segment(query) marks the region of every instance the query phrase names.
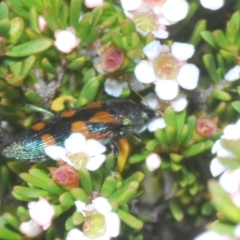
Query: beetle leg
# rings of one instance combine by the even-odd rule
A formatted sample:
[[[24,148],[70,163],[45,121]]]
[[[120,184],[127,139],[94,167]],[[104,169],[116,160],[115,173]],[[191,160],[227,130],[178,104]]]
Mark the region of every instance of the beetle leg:
[[[110,143],[110,147],[113,153],[115,158],[114,160],[114,164],[111,171],[111,175],[115,177],[115,173],[117,162],[119,155],[119,147],[115,141],[113,141]]]
[[[132,135],[137,141],[142,142],[142,138],[137,134],[136,133],[132,133]]]

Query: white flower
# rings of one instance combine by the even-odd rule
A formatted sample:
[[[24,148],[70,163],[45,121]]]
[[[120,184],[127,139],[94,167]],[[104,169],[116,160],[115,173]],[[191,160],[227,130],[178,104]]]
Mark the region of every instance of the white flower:
[[[148,44],[143,50],[145,54],[148,58],[148,60],[141,60],[136,66],[134,70],[135,75],[138,81],[145,84],[150,83],[155,83],[155,91],[160,99],[169,101],[174,99],[178,97],[179,91],[179,85],[183,88],[188,90],[192,90],[197,87],[199,75],[199,69],[195,65],[191,64],[187,64],[185,61],[193,55],[194,51],[193,45],[185,43],[173,43],[171,50],[171,54],[168,47],[164,45],[163,46],[157,41],[153,41]]]
[[[107,199],[102,197],[99,197],[93,200],[92,199],[92,203],[87,205],[78,200],[75,203],[77,207],[77,211],[83,214],[83,216],[90,216],[92,217],[88,218],[88,221],[86,217],[84,225],[88,226],[87,232],[81,231],[77,229],[72,229],[68,234],[66,240],[76,240],[81,239],[85,240],[92,239],[87,236],[90,233],[86,233],[93,231],[94,233],[96,227],[98,228],[98,232],[102,232],[98,236],[93,239],[97,240],[107,240],[111,238],[112,237],[116,237],[119,235],[120,227],[120,220],[117,214],[113,212],[112,213],[112,208]],[[91,225],[91,221],[94,221],[94,217],[96,216],[96,212],[100,218],[102,215],[102,221],[101,223],[98,219],[99,225],[99,226],[94,225],[94,226]],[[83,207],[85,204],[85,208]]]
[[[227,170],[221,175],[219,179],[219,183],[223,188],[223,189],[229,193],[234,193],[240,190],[240,168],[239,168],[235,170]]]
[[[225,127],[223,131],[223,134],[220,139],[216,141],[212,147],[212,153],[217,155],[217,157],[228,158],[230,159],[235,157],[234,156],[233,153],[224,148],[221,143],[221,139],[231,140],[234,140],[239,141],[240,137],[240,120],[238,120],[236,124],[231,124]],[[213,176],[215,177],[217,176],[226,170],[227,170],[227,168],[219,162],[217,158],[214,158],[211,162],[210,166],[210,170]]]
[[[40,226],[42,226],[43,230],[46,230],[50,225],[52,220],[55,213],[54,208],[48,202],[48,201],[43,198],[40,198],[38,202],[29,202],[28,206],[29,210],[29,214],[31,218],[34,222]]]
[[[103,0],[85,0],[85,2],[84,2],[86,7],[90,8],[94,8],[102,5],[103,4]]]
[[[205,8],[212,10],[216,10],[220,8],[224,5],[224,0],[200,0],[201,5]]]
[[[31,220],[27,222],[22,222],[19,227],[20,232],[27,236],[27,237],[34,238],[32,237],[37,237],[43,230],[41,226],[35,223],[35,222]]]
[[[123,89],[128,87],[128,83],[126,82],[122,82],[115,79],[109,78],[107,78],[104,84],[104,89],[107,94],[114,97],[119,97],[121,94],[123,90]]]
[[[55,38],[56,40],[54,43],[57,49],[64,53],[70,53],[75,48],[79,45],[80,41],[80,39],[76,38],[76,34],[74,28],[70,27],[69,27],[65,30],[56,30],[54,33]]]
[[[101,154],[106,151],[106,147],[97,141],[93,139],[86,139],[84,135],[80,133],[72,133],[69,138],[64,141],[65,148],[57,146],[49,146],[45,148],[45,153],[51,158],[55,160],[63,160],[69,165],[76,169],[80,169],[80,168],[85,166],[88,170],[93,171],[97,170],[102,164],[106,160],[106,155]]]
[[[47,28],[47,23],[45,19],[41,16],[39,16],[38,21],[40,30],[43,31]]]
[[[146,162],[147,169],[151,172],[159,168],[161,164],[161,159],[159,155],[155,153],[152,153],[148,155],[145,162]]]
[[[231,240],[231,238],[226,236],[227,235],[222,235],[216,232],[212,231],[207,231],[194,238],[194,240]]]
[[[163,39],[167,38],[169,34],[166,30],[166,25],[170,25],[175,23],[185,18],[188,12],[189,6],[186,0],[173,0],[159,1],[137,0],[132,1],[126,0],[121,0],[122,6],[124,10],[125,15],[129,18],[133,20],[136,26],[137,30],[141,35],[146,36],[150,32],[157,38],[163,38]]]
[[[224,77],[227,81],[232,82],[237,80],[240,79],[240,66],[238,65],[237,65],[231,69],[226,73]]]

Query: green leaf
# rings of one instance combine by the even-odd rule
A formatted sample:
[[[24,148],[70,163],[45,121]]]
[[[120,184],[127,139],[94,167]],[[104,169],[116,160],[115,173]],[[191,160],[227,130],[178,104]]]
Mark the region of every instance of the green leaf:
[[[80,70],[84,65],[86,61],[86,57],[84,56],[74,59],[72,62],[71,61],[67,67],[67,69],[74,70]]]
[[[10,29],[8,33],[8,39],[7,37],[8,41],[12,44],[10,45],[15,45],[18,41],[22,35],[22,34],[24,30],[24,22],[22,18],[21,17],[18,17],[11,19],[10,24]]]
[[[195,26],[189,41],[189,43],[194,45],[195,46],[200,42],[201,38],[201,34],[206,28],[207,22],[204,18],[203,20],[199,20]]]
[[[93,190],[92,182],[89,172],[86,168],[82,168],[79,170],[79,174],[80,182],[82,187],[86,193],[86,194],[91,195]]]
[[[126,191],[123,192],[116,201],[117,201],[118,205],[119,206],[125,205],[124,204],[129,202],[135,198],[137,193],[137,189],[139,188],[139,183],[137,182],[131,182],[126,190]]]
[[[34,189],[26,187],[19,186],[15,186],[13,189],[14,192],[19,195],[25,197],[29,198],[33,198],[46,197],[50,195],[50,193],[48,191],[40,189]]]
[[[22,5],[23,4],[29,9],[33,6],[38,10],[36,11],[41,12],[43,8],[42,1],[40,0],[30,0],[32,1],[26,0],[21,0]]]
[[[230,101],[232,98],[232,96],[228,93],[226,91],[220,90],[215,90],[211,92],[211,95],[212,97],[221,101]]]
[[[49,179],[47,183],[47,188],[50,193],[51,191],[51,194],[55,194],[60,195],[65,192],[64,188],[63,187],[59,185],[51,179]]]
[[[85,98],[89,101],[87,102],[89,102],[93,101],[95,97],[98,92],[98,90],[100,86],[100,82],[98,81],[98,77],[95,77],[88,80],[88,81],[83,87],[79,95],[78,99]]]
[[[179,139],[184,126],[185,121],[186,117],[186,110],[182,110],[184,111],[178,112],[175,113],[176,117],[177,135],[177,139]]]
[[[39,53],[45,51],[53,45],[53,41],[49,39],[45,38],[41,38],[41,39],[34,40],[27,42],[24,43],[20,45],[16,46],[13,47],[6,52],[6,55],[14,57],[23,57]]]
[[[240,27],[240,15],[239,11],[235,11],[237,12],[233,13],[230,19],[230,21],[234,23],[236,27],[237,33],[239,31]]]
[[[217,83],[222,79],[219,76],[217,72],[217,69],[216,64],[214,58],[212,54],[205,54],[203,57],[203,61],[204,65],[207,70],[210,77],[213,82],[213,83]]]
[[[40,103],[43,99],[38,93],[34,92],[26,92],[24,95],[27,101],[34,104]]]
[[[72,222],[74,226],[79,225],[84,222],[85,218],[81,213],[75,211],[72,216]]]
[[[201,34],[202,38],[211,46],[216,49],[218,49],[218,46],[215,40],[214,39],[214,38],[211,32],[209,31],[202,31]]]
[[[72,191],[71,192],[72,196],[76,199],[74,200],[79,200],[86,203],[89,203],[89,199],[84,190],[80,188],[74,188],[70,190]]]
[[[220,142],[223,147],[228,150],[238,158],[240,159],[240,153],[239,142],[235,140],[223,139],[221,139]]]
[[[234,22],[228,21],[227,24],[226,28],[226,32],[227,40],[228,40],[230,44],[234,44],[239,33],[238,34],[238,30]]]
[[[170,201],[169,202],[169,207],[175,220],[179,222],[184,218],[184,213],[180,207],[178,203],[172,200]]]
[[[240,113],[240,101],[235,101],[231,103],[231,104],[235,110],[239,113]]]
[[[1,20],[0,21],[0,36],[6,38],[10,29],[10,22],[8,18],[6,18]]]
[[[46,182],[50,179],[49,172],[48,172],[45,170],[38,168],[31,168],[30,170],[29,168],[29,173],[34,176],[41,179],[42,180]]]
[[[142,152],[138,154],[131,155],[129,159],[128,160],[129,163],[134,164],[144,161],[149,154],[150,149],[152,149],[148,146],[145,147],[149,150],[149,151],[145,152]],[[155,145],[159,143],[155,140],[151,140],[154,141],[154,145],[157,146]]]
[[[164,119],[165,121],[167,126],[170,126],[176,129],[177,129],[177,124],[176,115],[172,107],[168,107],[164,112]]]
[[[208,183],[208,188],[211,194],[211,198],[214,206],[220,214],[222,219],[223,218],[234,223],[239,223],[240,221],[240,210],[232,201],[228,193],[223,190],[223,189],[216,180],[210,180]]]
[[[220,222],[222,221],[216,220],[218,221],[214,221],[214,224],[210,224],[208,225],[208,229],[218,233],[224,236],[228,236],[230,240],[231,239],[234,239],[235,235],[235,230],[236,226],[230,223]]]
[[[40,188],[45,189],[47,188],[47,183],[41,179],[29,174],[30,173],[22,173],[18,176],[27,183],[31,185],[33,185]]]
[[[215,30],[214,32],[213,30],[213,34],[212,32],[214,38],[216,42],[219,46],[221,48],[225,50],[229,50],[229,43],[226,36],[222,30]]]
[[[54,9],[51,7],[44,7],[42,13],[43,16],[46,21],[48,26],[53,32],[60,27],[58,22],[57,19],[58,19],[56,15],[55,14]],[[46,0],[49,2],[51,1]]]
[[[7,165],[11,171],[12,171],[18,175],[23,172],[27,172],[30,167],[30,166],[27,162],[11,161],[12,162],[8,162]]]
[[[132,228],[138,230],[142,229],[143,225],[143,222],[139,220],[138,219],[127,212],[120,209],[118,209],[117,212],[118,215],[123,222]]]
[[[3,0],[0,4],[0,21],[3,19],[8,18],[8,9],[7,5]]]
[[[168,147],[168,143],[165,131],[164,129],[158,129],[154,134],[156,138],[162,146],[167,147]]]
[[[0,226],[0,239],[9,240],[18,240],[22,239],[22,235],[20,235],[20,234],[8,229],[8,228]]]
[[[21,71],[20,75],[27,76],[30,70],[32,70],[33,67],[35,63],[36,59],[36,57],[34,56],[30,56],[23,61],[22,62]]]
[[[3,218],[6,222],[8,224],[15,229],[18,230],[20,223],[18,219],[17,220],[16,216],[13,215],[7,212],[5,214],[4,212]]]
[[[100,193],[101,195],[102,196],[107,198],[109,196],[115,191],[117,184],[117,182],[115,178],[111,176],[108,176],[105,180],[103,184],[102,185]]]
[[[128,185],[132,182],[137,182],[139,183],[143,181],[145,177],[145,175],[141,172],[137,171],[139,172],[136,172],[129,177],[125,179],[123,183],[125,184],[123,185]]]
[[[221,50],[219,51],[221,55],[224,59],[225,59],[229,61],[237,61],[237,57],[239,57],[234,53],[233,53],[229,51]],[[238,39],[240,39],[239,37]]]
[[[210,140],[206,140],[208,141],[193,144],[191,145],[181,153],[186,157],[192,157],[202,153],[209,149],[213,144],[214,143]]]
[[[79,22],[79,17],[81,12],[82,4],[83,1],[81,0],[71,0],[70,5],[70,15],[69,15],[70,17],[69,22],[70,26],[75,27],[73,28],[77,29]]]
[[[177,135],[177,129],[171,126],[166,126],[165,131],[166,136],[168,144],[171,145],[174,143],[175,143]]]
[[[72,193],[66,192],[64,193],[59,197],[59,201],[63,206],[70,207],[74,205],[74,200],[71,194]]]

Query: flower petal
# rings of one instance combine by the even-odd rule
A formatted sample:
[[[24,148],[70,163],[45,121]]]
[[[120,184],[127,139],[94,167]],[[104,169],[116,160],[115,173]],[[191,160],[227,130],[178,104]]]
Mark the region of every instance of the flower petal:
[[[178,83],[173,80],[159,80],[156,85],[155,90],[156,93],[160,99],[165,100],[171,100],[175,98],[178,95],[179,89]]]
[[[41,226],[43,226],[43,229],[47,229],[45,225],[49,226],[49,223],[51,223],[51,221],[55,213],[54,208],[50,205],[48,201],[42,198],[39,198],[41,199],[37,202],[31,202],[28,204],[29,210],[29,214],[32,220],[36,223]]]
[[[210,166],[210,170],[213,177],[215,177],[219,175],[224,172],[227,168],[221,164],[219,162],[217,158],[215,158],[211,161]]]
[[[94,156],[102,153],[106,151],[106,147],[102,144],[96,140],[92,139],[88,139],[90,140],[87,140],[84,151],[88,156]]]
[[[145,161],[147,168],[150,172],[152,172],[159,168],[161,164],[161,159],[159,155],[155,153],[152,153],[148,155]]]
[[[104,84],[104,89],[106,93],[114,97],[119,97],[121,94],[123,90],[123,85],[119,82],[114,79],[109,78],[107,79],[106,80]]]
[[[200,0],[201,5],[205,8],[213,10],[216,10],[220,8],[224,5],[224,0],[209,0],[211,1],[207,0]]]
[[[166,127],[166,123],[164,119],[162,118],[157,118],[151,121],[150,122],[148,125],[148,130],[151,132],[153,132],[157,130],[157,129],[164,128]]]
[[[152,31],[152,33],[156,39],[165,39],[169,37],[169,32],[165,30],[161,29],[160,29],[156,31]]]
[[[64,143],[65,147],[68,151],[72,153],[81,152],[85,149],[86,139],[84,135],[80,133],[72,133],[65,141]]]
[[[176,98],[171,101],[170,104],[175,112],[179,112],[183,110],[187,107],[188,103],[186,96],[187,95],[181,94],[179,94]]]
[[[106,159],[106,155],[102,154],[95,156],[90,158],[86,165],[86,168],[91,171],[94,171],[98,169],[103,163]]]
[[[239,190],[240,182],[240,168],[239,168],[235,170],[228,170],[226,171],[221,175],[219,179],[219,183],[227,192],[232,193],[237,192]]]
[[[135,10],[141,5],[142,1],[143,0],[136,0],[132,1],[126,0],[121,0],[122,7],[125,11],[126,10],[130,11]]]
[[[68,232],[66,239],[67,240],[80,240],[78,239],[84,240],[88,240],[90,239],[86,237],[83,233],[83,232],[76,228],[72,229]]]
[[[149,93],[143,98],[142,103],[147,106],[148,106],[152,109],[157,109],[159,105],[159,101],[157,97],[154,93]]]
[[[224,78],[228,81],[233,82],[231,81],[235,81],[239,79],[240,79],[240,66],[238,65],[237,65],[231,69],[225,74]]]
[[[187,2],[183,0],[169,0],[164,3],[162,11],[164,16],[164,17],[171,21],[176,22],[181,20],[185,18],[188,12],[189,6]]]
[[[110,212],[111,212],[112,208],[110,204],[106,198],[102,197],[99,197],[97,198],[93,200],[92,199],[92,203],[95,209],[100,213],[105,216],[107,214]]]
[[[177,59],[181,61],[185,61],[193,56],[195,49],[193,45],[192,44],[184,43],[174,42],[171,47],[171,52],[173,56],[177,58]]]
[[[194,238],[194,240],[224,240],[224,237],[219,234],[219,233],[212,231],[207,231]]]
[[[141,60],[135,67],[134,72],[137,79],[139,81],[142,83],[150,83],[154,81],[156,77],[151,62],[145,60]]]
[[[153,60],[157,57],[158,57],[161,52],[161,46],[160,42],[155,40],[156,41],[153,41],[146,45],[143,49],[144,54],[146,55],[149,60]]]
[[[85,212],[84,211],[86,207],[86,203],[79,200],[78,200],[74,202],[76,207],[76,211],[83,214],[85,217]]]
[[[43,231],[41,226],[35,223],[35,222],[31,220],[27,222],[22,222],[19,227],[20,232],[27,236],[27,237],[32,238],[36,237]]]
[[[177,75],[177,80],[181,87],[188,90],[192,90],[196,88],[198,83],[199,75],[199,69],[193,64],[187,64],[183,66],[180,69],[178,76]]]
[[[117,237],[119,235],[120,231],[120,220],[117,214],[113,212],[110,212],[105,218],[107,229],[106,228],[107,234],[107,235],[113,237]]]
[[[44,149],[46,155],[48,155],[51,159],[56,160],[60,160],[64,157],[66,156],[66,150],[63,148],[62,147],[53,145],[54,146],[49,146]]]

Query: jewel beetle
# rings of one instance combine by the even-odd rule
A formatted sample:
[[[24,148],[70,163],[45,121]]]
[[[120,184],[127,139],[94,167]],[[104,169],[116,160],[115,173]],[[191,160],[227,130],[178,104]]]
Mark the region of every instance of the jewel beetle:
[[[138,139],[139,139],[138,133],[142,131],[150,120],[155,117],[155,111],[142,104],[137,104],[127,100],[112,99],[102,102],[96,102],[90,103],[81,108],[64,112],[45,121],[42,121],[35,124],[28,130],[19,135],[10,145],[3,149],[2,154],[5,157],[14,159],[34,161],[38,159],[46,159],[44,148],[51,145],[63,146],[65,139],[75,132],[81,133],[88,139],[93,139],[97,140],[104,145],[110,146],[116,158],[119,156],[119,149],[116,140],[126,135],[131,135]]]

